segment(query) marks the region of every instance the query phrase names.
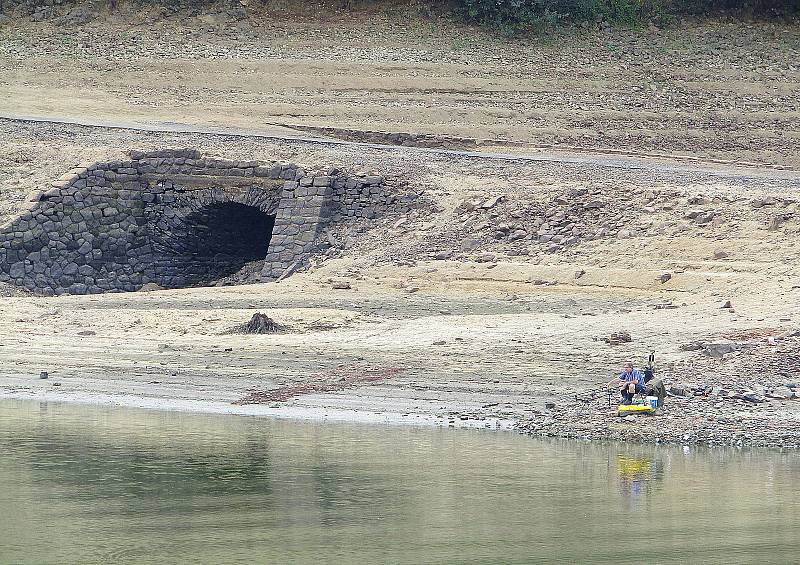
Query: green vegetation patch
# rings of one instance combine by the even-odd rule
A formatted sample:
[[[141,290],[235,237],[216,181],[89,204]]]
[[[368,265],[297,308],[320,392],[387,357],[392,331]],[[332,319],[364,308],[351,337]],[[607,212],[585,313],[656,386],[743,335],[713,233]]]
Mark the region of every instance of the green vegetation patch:
[[[457,0],[461,10],[468,20],[487,26],[508,34],[539,30],[544,28],[588,22],[606,22],[613,25],[632,27],[649,22],[662,23],[678,15],[700,15],[725,12],[740,16],[765,17],[790,17],[800,15],[800,0],[753,0],[749,1],[733,0]]]

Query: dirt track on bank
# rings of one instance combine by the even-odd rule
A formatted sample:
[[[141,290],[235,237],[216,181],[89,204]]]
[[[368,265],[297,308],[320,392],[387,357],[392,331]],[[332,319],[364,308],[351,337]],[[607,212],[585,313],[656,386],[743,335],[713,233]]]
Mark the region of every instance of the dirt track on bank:
[[[263,128],[273,124],[318,126],[515,141],[521,144],[611,148],[797,166],[800,162],[800,99],[798,95],[800,32],[796,26],[713,22],[632,33],[621,31],[510,41],[442,21],[412,20],[400,16],[333,14],[228,22],[223,17],[147,19],[146,14],[117,15],[65,30],[61,25],[20,23],[0,29],[0,113]]]

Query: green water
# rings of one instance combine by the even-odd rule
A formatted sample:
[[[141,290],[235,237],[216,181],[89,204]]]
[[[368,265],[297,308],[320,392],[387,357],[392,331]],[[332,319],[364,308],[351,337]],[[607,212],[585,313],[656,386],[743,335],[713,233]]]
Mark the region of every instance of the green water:
[[[56,404],[1,401],[0,410],[0,564],[19,563],[577,563],[710,562],[797,563],[800,534],[800,456],[791,452],[709,450],[540,441],[509,433],[297,423],[230,416],[214,416]]]

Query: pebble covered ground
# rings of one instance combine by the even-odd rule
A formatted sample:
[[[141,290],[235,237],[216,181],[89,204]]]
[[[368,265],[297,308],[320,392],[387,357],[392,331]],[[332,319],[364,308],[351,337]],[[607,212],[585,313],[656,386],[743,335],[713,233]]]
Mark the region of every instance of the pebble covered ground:
[[[800,447],[800,385],[797,381],[800,367],[800,332],[794,330],[784,331],[774,328],[762,328],[743,332],[732,332],[716,343],[693,342],[682,345],[682,349],[692,351],[693,355],[665,366],[662,372],[669,393],[663,409],[655,415],[618,415],[616,408],[619,397],[615,390],[610,396],[605,390],[588,391],[540,413],[519,425],[520,432],[551,437],[567,437],[587,439],[626,439],[652,443],[703,444],[710,446]]]

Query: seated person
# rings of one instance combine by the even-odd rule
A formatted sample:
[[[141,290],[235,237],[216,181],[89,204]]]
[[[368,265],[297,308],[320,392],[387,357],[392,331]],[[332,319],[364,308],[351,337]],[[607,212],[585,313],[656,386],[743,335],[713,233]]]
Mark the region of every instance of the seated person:
[[[644,370],[645,392],[646,396],[654,396],[658,399],[657,404],[658,408],[662,408],[663,406],[666,395],[666,389],[661,379],[655,377],[652,369],[650,368]]]
[[[633,363],[630,361],[626,361],[623,366],[623,372],[615,379],[609,382],[607,386],[610,387],[616,383],[619,387],[623,400],[623,404],[631,404],[635,393],[645,394],[646,390],[645,385],[645,379],[642,372],[633,368]]]

